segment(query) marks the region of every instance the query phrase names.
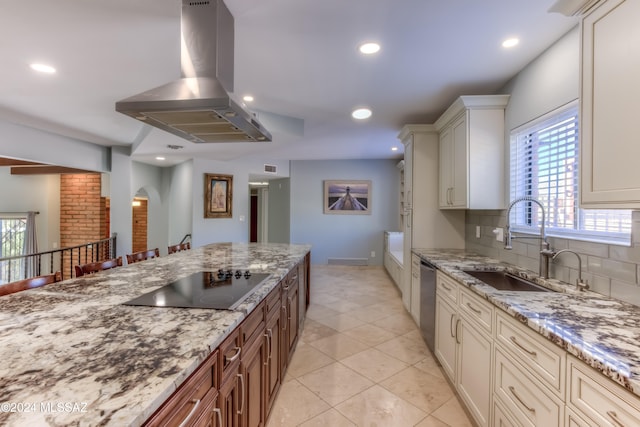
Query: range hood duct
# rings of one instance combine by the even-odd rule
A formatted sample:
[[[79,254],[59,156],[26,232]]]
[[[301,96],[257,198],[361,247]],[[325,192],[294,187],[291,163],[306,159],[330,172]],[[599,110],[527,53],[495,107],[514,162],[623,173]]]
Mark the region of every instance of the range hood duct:
[[[246,111],[229,97],[228,93],[234,91],[234,18],[222,0],[211,0],[205,1],[183,0],[181,20],[181,78],[169,83],[117,102],[115,106],[116,111],[196,143],[271,141],[271,135],[258,121],[254,115]]]

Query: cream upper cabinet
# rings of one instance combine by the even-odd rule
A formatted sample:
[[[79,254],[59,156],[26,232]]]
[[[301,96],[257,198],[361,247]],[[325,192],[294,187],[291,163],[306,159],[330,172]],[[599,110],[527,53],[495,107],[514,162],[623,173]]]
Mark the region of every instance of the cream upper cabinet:
[[[582,17],[581,112],[581,205],[586,208],[640,208],[640,169],[637,164],[640,157],[640,143],[637,136],[637,102],[640,97],[640,86],[637,79],[640,72],[640,2],[636,0],[608,0],[599,3]]]
[[[504,150],[505,146],[504,111],[510,95],[490,95],[486,96],[460,96],[434,124],[439,133],[439,205],[441,209],[503,209],[505,205],[504,191],[505,182]]]

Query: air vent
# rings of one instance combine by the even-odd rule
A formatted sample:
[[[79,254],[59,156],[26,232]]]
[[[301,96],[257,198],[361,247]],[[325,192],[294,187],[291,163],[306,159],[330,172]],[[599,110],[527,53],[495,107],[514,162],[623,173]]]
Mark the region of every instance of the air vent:
[[[277,173],[277,167],[278,166],[265,164],[264,167],[264,172],[267,173],[273,173],[273,174]]]

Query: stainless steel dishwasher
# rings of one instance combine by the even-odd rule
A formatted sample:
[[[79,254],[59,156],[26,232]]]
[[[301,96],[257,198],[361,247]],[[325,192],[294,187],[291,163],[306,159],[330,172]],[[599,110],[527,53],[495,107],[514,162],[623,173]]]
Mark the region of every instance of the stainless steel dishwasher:
[[[421,259],[420,268],[420,329],[424,340],[430,350],[434,353],[435,333],[435,326],[436,315],[435,311],[436,295],[436,267],[427,261]]]

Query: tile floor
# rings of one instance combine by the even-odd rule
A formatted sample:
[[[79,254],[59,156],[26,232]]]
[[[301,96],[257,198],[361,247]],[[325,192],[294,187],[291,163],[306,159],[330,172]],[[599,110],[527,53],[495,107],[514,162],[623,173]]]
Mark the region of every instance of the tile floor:
[[[327,265],[312,265],[311,270],[311,301],[304,328],[266,427],[316,426],[439,427],[467,427],[472,425],[425,344],[416,325],[404,308],[399,292],[383,268],[375,266],[362,267]]]

